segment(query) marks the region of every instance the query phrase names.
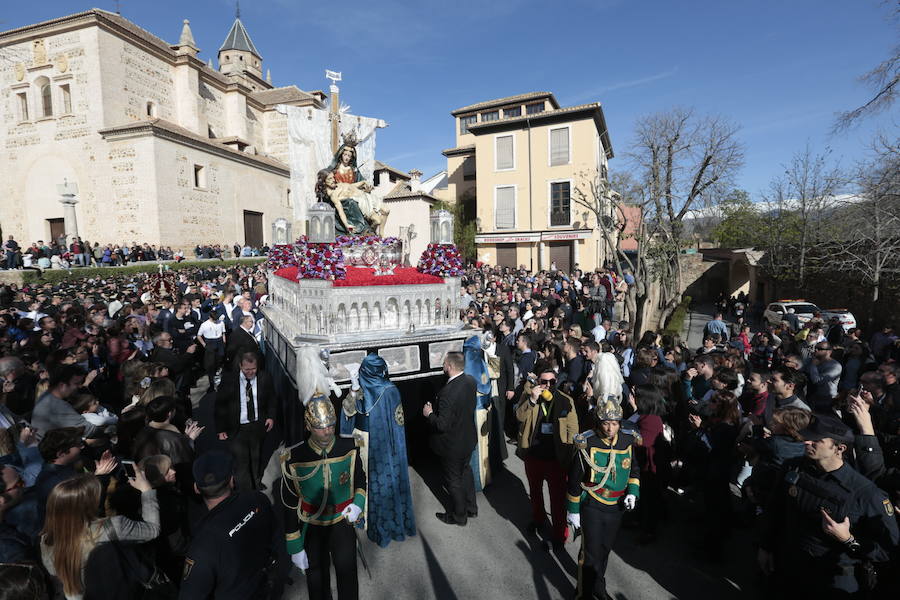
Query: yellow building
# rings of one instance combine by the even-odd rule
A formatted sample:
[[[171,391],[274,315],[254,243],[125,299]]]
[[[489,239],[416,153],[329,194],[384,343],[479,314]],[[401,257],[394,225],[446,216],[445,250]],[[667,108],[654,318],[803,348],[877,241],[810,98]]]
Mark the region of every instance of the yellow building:
[[[549,269],[553,265],[562,270],[570,270],[577,264],[585,271],[603,265],[608,254],[593,213],[573,200],[582,193],[590,197],[598,181],[607,179],[607,160],[614,156],[602,109],[599,103],[561,108],[551,92],[534,92],[474,104],[451,111],[456,123],[456,146],[443,152],[448,161],[448,196],[464,204],[477,221],[476,241],[478,260],[491,264],[514,267],[522,265],[530,269]]]

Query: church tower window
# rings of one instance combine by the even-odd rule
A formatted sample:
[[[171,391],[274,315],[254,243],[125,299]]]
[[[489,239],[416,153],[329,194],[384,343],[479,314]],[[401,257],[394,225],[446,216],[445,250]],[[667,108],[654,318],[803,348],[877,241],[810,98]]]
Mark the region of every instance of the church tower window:
[[[19,105],[20,121],[29,121],[29,112],[27,92],[22,92],[17,94],[18,102]]]
[[[72,114],[72,110],[71,91],[70,85],[66,84],[60,86],[60,89],[62,101],[62,113],[66,115]]]
[[[41,117],[53,117],[53,109],[52,88],[48,78],[44,77],[40,77],[34,82],[40,92],[40,97]]]

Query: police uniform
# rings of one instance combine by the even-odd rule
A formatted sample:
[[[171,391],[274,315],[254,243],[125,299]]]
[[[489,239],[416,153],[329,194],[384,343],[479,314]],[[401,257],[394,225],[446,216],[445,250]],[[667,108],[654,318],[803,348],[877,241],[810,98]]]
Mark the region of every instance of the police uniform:
[[[314,437],[285,450],[281,456],[282,479],[280,496],[284,513],[287,548],[288,554],[295,555],[305,550],[309,565],[306,571],[309,600],[331,599],[330,566],[334,564],[339,600],[351,600],[358,597],[358,586],[356,556],[356,534],[353,526],[344,518],[343,511],[352,504],[364,511],[366,500],[366,478],[353,437],[335,436],[328,447],[320,447]],[[314,426],[335,425],[334,407],[328,399],[313,399],[307,404],[306,421]]]
[[[597,592],[601,598],[606,598],[605,575],[609,555],[622,520],[623,511],[619,501],[626,497],[639,495],[639,467],[633,456],[633,446],[637,437],[619,430],[612,440],[603,439],[593,431],[575,435],[574,442],[577,449],[577,455],[571,465],[568,481],[567,509],[569,513],[579,515],[582,532],[582,546],[579,557],[577,599],[589,599]],[[597,406],[596,415],[597,421],[622,419],[622,410],[618,403],[609,400]]]
[[[861,590],[862,562],[884,562],[889,559],[888,550],[898,544],[898,529],[893,507],[887,495],[871,481],[845,463],[835,470],[826,473],[814,462],[803,456],[786,462],[776,489],[763,515],[763,532],[760,548],[775,555],[776,590],[786,597],[798,594],[826,597],[847,597]],[[837,442],[852,445],[854,434],[841,422],[829,416],[816,417],[810,427],[801,433],[805,439],[831,438]],[[837,523],[849,518],[851,542],[843,543],[824,531],[822,509]]]
[[[194,538],[186,554],[183,576],[179,599],[249,600],[267,598],[268,584],[280,537],[273,510],[268,498],[260,492],[234,492],[210,510],[197,524]],[[230,454],[214,451],[203,455],[194,462],[194,476],[199,486],[207,487],[232,477],[233,461]]]

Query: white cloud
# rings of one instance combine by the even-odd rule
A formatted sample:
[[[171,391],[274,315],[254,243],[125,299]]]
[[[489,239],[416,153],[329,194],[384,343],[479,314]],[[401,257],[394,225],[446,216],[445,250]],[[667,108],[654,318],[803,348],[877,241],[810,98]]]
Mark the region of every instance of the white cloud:
[[[678,71],[678,66],[674,66],[668,70],[641,78],[631,80],[621,81],[590,90],[577,95],[571,100],[574,102],[580,102],[585,100],[594,99],[602,95],[612,91],[645,85],[650,83],[675,76]]]

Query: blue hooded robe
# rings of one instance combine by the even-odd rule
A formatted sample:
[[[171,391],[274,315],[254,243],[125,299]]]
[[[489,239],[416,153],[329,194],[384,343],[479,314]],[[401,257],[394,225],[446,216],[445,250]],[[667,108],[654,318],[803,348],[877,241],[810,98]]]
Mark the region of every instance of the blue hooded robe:
[[[371,353],[362,361],[359,373],[359,381],[364,395],[357,402],[354,427],[369,434],[367,477],[368,482],[367,501],[367,532],[370,539],[381,547],[386,547],[391,540],[402,541],[408,536],[416,536],[416,530],[409,479],[402,403],[398,389],[388,378],[387,365],[382,357]]]
[[[485,420],[490,416],[485,414],[491,405],[492,388],[480,336],[473,336],[464,341],[463,348],[465,363],[464,372],[474,378],[476,382],[476,411],[472,418],[475,419],[478,441],[472,455],[471,464],[476,492],[483,490],[484,486],[488,484],[489,472],[487,452],[487,444],[483,443],[490,425],[484,426]],[[482,417],[480,424],[479,413]]]

